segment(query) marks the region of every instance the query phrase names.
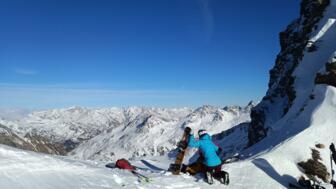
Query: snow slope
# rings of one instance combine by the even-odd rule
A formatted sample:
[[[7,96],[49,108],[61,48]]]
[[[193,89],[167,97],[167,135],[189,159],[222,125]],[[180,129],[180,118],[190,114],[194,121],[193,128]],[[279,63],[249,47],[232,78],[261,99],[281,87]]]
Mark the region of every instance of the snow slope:
[[[159,189],[163,188],[170,189],[205,189],[226,188],[231,189],[250,188],[255,189],[286,188],[281,184],[286,180],[292,180],[289,176],[276,175],[276,171],[273,170],[267,162],[261,159],[230,164],[226,168],[230,173],[231,183],[229,186],[225,186],[216,181],[214,185],[210,186],[199,176],[194,177],[187,175],[173,176],[169,172],[161,171],[139,171],[152,179],[151,183],[139,183],[137,178],[127,171],[114,169],[107,169],[101,164],[91,162],[79,161],[64,157],[45,155],[14,149],[6,146],[0,145],[0,178],[1,188],[6,189],[71,189],[75,188],[90,189],[96,189],[111,188],[116,189],[120,188],[141,189]],[[149,167],[137,161],[133,163],[145,169]],[[161,159],[157,166],[168,165],[169,163]],[[148,162],[155,163],[156,160],[148,160]]]
[[[170,189],[190,189],[213,188],[227,188],[216,182],[212,187],[205,183],[201,178],[197,178],[186,175],[176,176],[166,172],[160,172],[140,171],[144,174],[153,179],[150,183],[139,183],[136,177],[127,171],[121,170],[104,168],[103,165],[96,165],[92,163],[72,160],[68,158],[48,155],[43,155],[32,152],[23,151],[0,145],[0,178],[1,188],[6,189],[60,189],[58,188],[67,189],[79,188],[86,189],[96,189],[111,188],[116,189],[120,188],[139,189],[159,189],[163,188]],[[240,188],[239,185],[233,185],[229,188]],[[139,162],[137,164],[141,166]]]
[[[336,119],[336,88],[327,86],[317,86],[314,91],[317,98],[309,102],[303,112],[294,119],[281,120],[276,127],[278,127],[276,132],[272,132],[270,135],[260,142],[243,152],[245,156],[250,156],[247,160],[227,165],[227,168],[231,175],[242,175],[239,183],[249,183],[254,188],[270,188],[280,184],[279,188],[286,188],[289,182],[297,179],[303,174],[298,168],[296,163],[306,160],[311,157],[311,150],[316,144],[321,143],[327,145],[336,140],[336,131],[335,127]],[[330,167],[329,148],[320,150],[323,162],[327,167],[329,172],[331,172]],[[272,177],[267,182],[261,181],[260,175]],[[255,177],[248,176],[253,172],[262,174]]]

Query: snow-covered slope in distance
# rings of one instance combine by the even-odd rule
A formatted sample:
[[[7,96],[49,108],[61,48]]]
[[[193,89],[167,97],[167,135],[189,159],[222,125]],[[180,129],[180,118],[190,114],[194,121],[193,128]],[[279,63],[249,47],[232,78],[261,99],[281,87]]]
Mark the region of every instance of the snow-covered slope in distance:
[[[80,159],[111,160],[122,157],[127,158],[136,157],[146,155],[162,155],[166,154],[175,148],[177,142],[180,138],[185,127],[188,126],[196,131],[201,128],[207,129],[212,135],[223,131],[243,122],[249,121],[250,110],[254,105],[250,103],[244,108],[236,106],[221,108],[210,106],[204,106],[196,109],[184,108],[175,109],[157,108],[142,108],[138,107],[120,108],[91,109],[78,107],[33,112],[23,119],[13,120],[0,119],[0,124],[6,126],[11,129],[13,133],[30,142],[31,138],[35,136],[41,137],[57,144],[62,144],[68,149],[72,150],[71,154]],[[28,133],[32,137],[27,138]]]
[[[122,158],[133,158],[141,156],[158,156],[166,155],[174,149],[181,136],[185,127],[190,127],[195,131],[202,128],[208,130],[208,133],[215,134],[228,129],[240,123],[249,121],[249,115],[252,104],[251,104],[244,108],[233,107],[223,109],[210,106],[204,106],[193,111],[186,116],[180,113],[167,119],[167,117],[163,114],[157,113],[148,115],[140,119],[138,118],[124,126],[110,129],[83,143],[72,152],[71,152],[75,157],[83,159],[108,160]]]

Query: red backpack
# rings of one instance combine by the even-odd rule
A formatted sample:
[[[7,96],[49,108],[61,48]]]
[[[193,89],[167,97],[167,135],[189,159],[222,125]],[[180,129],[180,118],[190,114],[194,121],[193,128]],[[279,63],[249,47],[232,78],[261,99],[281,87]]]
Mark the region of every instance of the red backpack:
[[[115,166],[116,164],[116,167],[120,169],[124,169],[132,171],[136,170],[134,169],[136,168],[129,163],[131,162],[129,162],[125,159],[119,159],[118,161],[117,159]]]

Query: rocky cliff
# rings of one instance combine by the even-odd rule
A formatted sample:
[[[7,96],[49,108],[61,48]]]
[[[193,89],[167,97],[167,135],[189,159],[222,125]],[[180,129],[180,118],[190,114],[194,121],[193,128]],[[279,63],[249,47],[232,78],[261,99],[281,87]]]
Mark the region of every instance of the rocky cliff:
[[[270,71],[270,78],[268,86],[269,88],[266,94],[262,100],[251,112],[251,122],[248,133],[249,143],[248,145],[250,146],[258,142],[267,136],[268,130],[271,126],[287,114],[297,96],[297,90],[294,85],[297,79],[294,72],[301,62],[304,56],[308,53],[313,53],[318,50],[318,48],[320,41],[312,36],[319,31],[319,22],[323,17],[326,9],[330,3],[329,0],[303,0],[301,3],[300,17],[292,22],[284,31],[279,33],[281,50],[277,56],[275,62],[275,66]],[[316,81],[321,82],[326,79],[321,78]],[[334,77],[330,74],[324,77]]]

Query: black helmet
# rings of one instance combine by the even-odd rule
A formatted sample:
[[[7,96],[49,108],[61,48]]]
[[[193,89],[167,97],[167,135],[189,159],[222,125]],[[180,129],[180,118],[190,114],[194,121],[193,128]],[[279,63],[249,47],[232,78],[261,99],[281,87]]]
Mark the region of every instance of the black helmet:
[[[198,132],[199,138],[203,137],[206,133],[207,134],[206,130],[205,129],[202,129],[198,130]]]

